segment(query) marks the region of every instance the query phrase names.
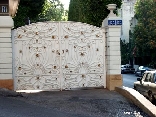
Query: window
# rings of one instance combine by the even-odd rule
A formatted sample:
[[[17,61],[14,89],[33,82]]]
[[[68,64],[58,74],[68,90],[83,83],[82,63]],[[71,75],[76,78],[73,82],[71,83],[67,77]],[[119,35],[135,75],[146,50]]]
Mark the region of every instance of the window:
[[[151,78],[153,78],[151,76],[153,75],[149,73],[148,73],[145,78],[144,81],[145,82],[151,82]]]
[[[156,82],[156,74],[155,72],[153,80],[155,84]]]
[[[2,6],[2,10],[1,8],[2,12],[2,13],[6,13],[7,11],[7,6]]]
[[[147,73],[143,74],[142,80],[144,81],[147,75]]]

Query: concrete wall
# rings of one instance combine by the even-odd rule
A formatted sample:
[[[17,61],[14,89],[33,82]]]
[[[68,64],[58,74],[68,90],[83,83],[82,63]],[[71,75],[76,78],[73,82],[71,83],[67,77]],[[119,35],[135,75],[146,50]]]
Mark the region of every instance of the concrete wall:
[[[11,17],[9,16],[0,16],[0,87],[4,87],[9,89],[13,89],[13,85],[12,72],[12,49],[11,34],[11,30],[13,26],[13,21]]]
[[[107,18],[103,21],[103,25],[101,25],[105,28],[106,34],[106,65],[106,87],[110,90],[115,90],[115,87],[120,86],[122,86],[122,82],[121,67],[121,57],[120,46],[120,42],[121,26],[123,24],[118,25],[117,23],[112,24],[108,22],[112,21],[116,21],[115,22],[120,20],[121,22],[121,18],[118,17],[114,14],[110,13]],[[115,10],[115,6],[111,5],[110,8],[109,10],[109,8],[109,5],[108,7],[109,11],[110,10],[114,10],[112,8],[114,7]]]

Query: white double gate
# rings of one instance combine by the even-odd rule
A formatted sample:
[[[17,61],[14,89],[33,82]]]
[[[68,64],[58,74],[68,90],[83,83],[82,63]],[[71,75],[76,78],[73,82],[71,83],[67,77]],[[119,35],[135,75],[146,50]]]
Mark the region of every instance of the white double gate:
[[[81,23],[71,22],[39,22],[41,23],[36,23],[29,25],[24,26],[17,29],[13,31],[13,38],[12,36],[13,44],[13,74],[15,86],[15,90],[55,90],[59,90],[88,87],[102,87],[100,86],[106,87],[105,61],[105,34],[103,29],[90,25]]]

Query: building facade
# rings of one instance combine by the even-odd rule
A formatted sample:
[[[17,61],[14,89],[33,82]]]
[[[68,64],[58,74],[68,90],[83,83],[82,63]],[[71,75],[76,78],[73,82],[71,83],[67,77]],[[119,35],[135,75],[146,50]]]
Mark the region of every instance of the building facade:
[[[130,25],[130,20],[131,20],[133,16],[134,18],[135,10],[134,12],[135,6],[135,4],[137,0],[123,0],[123,2],[121,8],[121,10],[120,8],[118,12],[119,14],[119,18],[120,16],[123,22],[123,24],[121,30],[121,40],[122,40],[128,43],[129,41],[129,33],[130,27],[131,23]]]
[[[17,10],[17,5],[18,7],[19,0],[0,0],[0,87],[8,88],[9,89],[13,89],[13,82],[12,71],[13,73],[12,66],[12,47],[11,32],[12,27],[13,29],[14,23],[12,17],[14,16]]]

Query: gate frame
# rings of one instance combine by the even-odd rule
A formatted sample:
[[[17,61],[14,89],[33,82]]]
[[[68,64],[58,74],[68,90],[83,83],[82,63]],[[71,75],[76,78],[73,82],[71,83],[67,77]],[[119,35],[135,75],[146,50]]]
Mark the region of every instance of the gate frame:
[[[110,10],[110,14],[108,15],[106,19],[103,20],[102,27],[105,28],[106,34],[106,70],[106,83],[107,89],[111,90],[115,90],[115,87],[121,87],[123,84],[123,79],[121,73],[121,57],[120,42],[121,28],[122,22],[121,18],[117,17],[116,14],[113,13],[113,10],[115,10],[117,5],[115,4],[111,4],[107,5],[108,8],[106,9]]]
[[[81,22],[70,22],[70,21],[66,22],[43,22],[34,23],[29,26],[28,24],[27,26],[19,27],[19,29],[13,30],[12,36],[13,37],[12,40],[13,40],[13,51],[14,51],[14,54],[17,54],[17,56],[15,55],[13,57],[13,67],[14,67],[14,69],[13,68],[14,90],[16,90],[16,88],[19,88],[19,87],[17,87],[17,76],[15,77],[16,73],[15,73],[15,67],[18,67],[16,65],[18,65],[18,61],[15,66],[15,57],[20,58],[20,54],[18,54],[19,53],[19,51],[23,51],[22,53],[22,55],[26,55],[23,53],[25,51],[23,50],[26,46],[21,46],[22,43],[24,41],[27,46],[28,44],[26,44],[27,42],[32,41],[32,40],[34,36],[31,37],[27,36],[25,37],[24,35],[29,35],[26,32],[32,31],[30,34],[32,33],[36,35],[36,33],[40,34],[38,32],[42,26],[45,26],[47,25],[50,26],[50,29],[54,29],[55,31],[54,32],[53,31],[47,32],[48,34],[46,35],[46,33],[45,34],[43,34],[44,36],[42,37],[42,35],[41,36],[43,39],[40,40],[45,41],[45,44],[47,41],[54,42],[58,41],[58,43],[57,46],[58,48],[55,50],[55,48],[52,48],[50,47],[51,49],[54,49],[55,51],[57,50],[59,50],[59,53],[60,53],[58,57],[60,59],[58,63],[59,63],[59,69],[58,69],[60,71],[59,74],[55,74],[58,75],[58,77],[59,79],[57,80],[60,83],[58,85],[61,88],[56,90],[62,90],[62,87],[64,91],[66,88],[65,87],[68,87],[67,89],[69,90],[70,88],[68,87],[68,85],[66,86],[64,82],[66,81],[64,77],[64,75],[68,75],[68,74],[72,76],[73,75],[76,74],[80,77],[83,73],[75,73],[74,74],[69,72],[69,73],[64,73],[62,71],[66,71],[65,68],[62,68],[62,65],[66,65],[66,62],[67,62],[67,65],[68,65],[68,61],[70,65],[70,63],[68,59],[67,61],[65,62],[65,64],[62,64],[63,61],[62,57],[66,57],[66,56],[63,56],[62,51],[67,49],[69,49],[70,52],[67,55],[69,54],[69,57],[71,55],[71,50],[68,47],[73,47],[72,45],[75,43],[67,45],[68,41],[72,41],[72,38],[74,39],[73,42],[76,40],[81,39],[73,36],[77,32],[79,35],[78,37],[81,35],[84,35],[86,33],[86,36],[84,36],[84,39],[87,39],[89,43],[90,42],[89,46],[90,45],[89,50],[92,50],[93,49],[94,51],[89,51],[89,53],[91,52],[92,54],[91,55],[94,56],[94,54],[93,53],[98,53],[99,55],[98,57],[100,57],[101,59],[100,59],[101,61],[98,61],[98,58],[96,57],[95,58],[90,56],[91,58],[94,58],[93,60],[95,61],[90,61],[92,63],[96,63],[98,65],[98,62],[100,62],[100,64],[103,64],[99,66],[99,70],[103,70],[99,72],[99,71],[96,72],[96,68],[94,68],[95,66],[94,66],[95,64],[92,66],[92,64],[88,66],[91,67],[92,72],[86,73],[86,75],[89,75],[90,77],[85,77],[93,80],[89,80],[93,87],[94,87],[94,84],[96,88],[98,86],[104,86],[104,88],[106,88],[106,69],[105,68],[105,30],[103,28],[100,28],[86,23],[81,23]],[[75,83],[77,84],[76,89],[79,89],[79,88],[87,88],[87,87],[90,87],[90,84],[84,85],[89,82],[86,82],[86,80],[83,82],[83,86],[81,87],[80,84],[79,84],[80,82]],[[50,37],[48,35],[56,35],[57,39],[52,41],[51,36]],[[65,36],[69,35],[69,37],[72,37],[69,40],[64,38],[67,38]],[[19,46],[18,45],[14,45],[14,42],[21,43]],[[79,48],[80,47],[83,46],[79,42],[77,43]],[[28,46],[30,50],[30,47],[33,49],[34,46],[36,47],[38,47],[38,46],[35,46],[36,44],[34,46]],[[72,29],[72,26],[71,25],[78,27],[78,29],[77,28],[75,29],[75,28]],[[61,44],[63,40],[64,43],[66,43],[65,46],[64,46]],[[34,30],[31,30],[32,29],[38,29],[39,28],[39,30],[36,30],[37,32],[34,32]],[[71,31],[67,32],[66,31],[68,28],[70,29],[71,28]],[[99,83],[97,79],[98,79],[98,77],[96,77],[96,75],[100,75],[99,77]],[[45,35],[48,36],[47,40],[45,39],[44,38]],[[46,28],[43,30],[44,33],[46,29],[48,31],[50,30]],[[46,48],[49,50],[49,45],[46,46]],[[22,35],[24,36],[24,40],[23,39],[21,40]],[[27,75],[21,75],[22,77],[26,77]],[[87,44],[85,47],[87,47],[88,48],[88,44],[87,42],[85,44]],[[97,47],[100,51],[98,50],[99,52],[96,52]],[[84,30],[84,34],[81,32],[81,30]],[[26,39],[28,38],[28,41],[25,42]],[[92,43],[94,41],[98,43]],[[21,65],[26,65],[25,61],[24,64]],[[88,53],[88,51],[83,51]],[[33,84],[33,87],[35,86],[35,84]],[[67,29],[66,30],[64,29],[66,27]],[[87,57],[86,60],[89,60],[87,59],[89,56]],[[49,61],[52,64],[52,61]],[[42,30],[41,30],[41,34],[42,34]],[[76,62],[80,62],[80,61],[76,61]],[[18,68],[16,68],[16,70],[18,70]],[[16,74],[20,76],[20,74]],[[66,83],[68,83],[68,79]],[[74,84],[74,82],[70,82]],[[37,39],[38,40],[37,38],[34,38],[34,39]],[[51,52],[52,50],[48,51]],[[29,78],[32,79],[33,78],[31,75],[32,78]],[[82,80],[83,81],[83,78],[81,78]],[[36,88],[33,89],[37,90]],[[56,30],[55,30],[55,27],[56,27]],[[93,33],[93,34],[90,34],[90,33]],[[18,49],[18,50],[15,50],[15,49]],[[24,56],[21,56],[25,58]],[[19,70],[19,73],[21,70]],[[41,82],[44,80],[41,80]],[[73,86],[70,87],[73,88]],[[41,89],[41,90],[44,90],[44,89]],[[54,45],[55,43],[53,43]],[[19,49],[18,47],[20,47]],[[90,47],[92,48],[90,49]],[[94,47],[94,49],[92,47]],[[35,54],[35,52],[33,52]],[[27,56],[29,56],[29,54]],[[104,59],[102,59],[104,57]],[[29,60],[29,58],[27,58]],[[27,61],[29,63],[29,61]],[[83,63],[84,61],[82,61]],[[69,69],[71,68],[69,67]],[[93,70],[95,70],[94,72]],[[43,76],[45,76],[44,74]],[[24,80],[25,78],[23,78]],[[79,80],[80,78],[78,78]],[[100,82],[101,80],[102,82]],[[45,85],[47,84],[45,83]],[[63,83],[64,85],[62,85]],[[53,85],[51,85],[52,87]],[[64,88],[63,86],[65,86]],[[28,31],[27,31],[28,28]],[[20,32],[20,33],[17,33]],[[49,57],[49,56],[46,56]],[[79,57],[81,58],[80,56]],[[29,86],[29,85],[26,85]],[[38,85],[41,86],[41,85]],[[75,84],[74,87],[75,87]],[[50,89],[53,90],[53,89]],[[53,27],[54,26],[54,28]],[[67,33],[67,35],[66,34]],[[85,75],[85,73],[84,74]],[[42,76],[42,74],[41,75]],[[44,84],[44,82],[43,83]]]
[[[104,21],[103,20],[102,26],[106,31],[106,53],[106,70],[107,68],[106,75],[107,75],[106,80],[106,87],[110,90],[114,90],[116,86],[122,86],[122,81],[121,68],[121,64],[120,45],[120,39],[121,25],[109,25],[108,21],[113,20],[121,20],[117,16],[112,14],[112,11]],[[6,47],[0,47],[0,54],[3,53],[3,59],[0,55],[0,59],[4,60],[0,63],[1,67],[0,65],[0,87],[5,88],[11,89],[12,90],[14,85],[13,80],[12,72],[13,68],[9,66],[12,64],[12,60],[11,62],[6,61],[8,60],[8,57],[5,53],[9,54],[8,53],[9,51],[11,57],[12,57],[12,53],[10,53],[10,48],[11,50],[12,46],[11,44],[7,50],[7,51],[3,49]],[[13,21],[11,17],[9,16],[0,16],[0,33],[1,31],[0,38],[0,45],[4,44],[5,42],[7,45],[12,42],[11,37],[11,30],[13,26]],[[11,72],[10,72],[6,70],[11,69]],[[112,6],[112,4],[111,4],[107,7]],[[111,9],[107,8],[110,10],[113,10]],[[4,39],[7,38],[7,40]],[[115,45],[113,44],[114,42],[115,44]],[[2,63],[3,65],[3,66],[1,65]],[[115,9],[114,7],[113,9]],[[5,22],[7,23],[4,23]]]

